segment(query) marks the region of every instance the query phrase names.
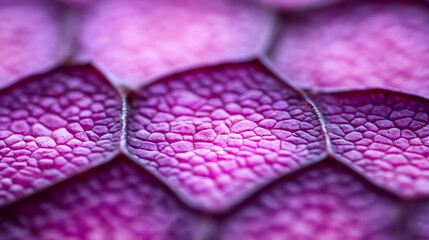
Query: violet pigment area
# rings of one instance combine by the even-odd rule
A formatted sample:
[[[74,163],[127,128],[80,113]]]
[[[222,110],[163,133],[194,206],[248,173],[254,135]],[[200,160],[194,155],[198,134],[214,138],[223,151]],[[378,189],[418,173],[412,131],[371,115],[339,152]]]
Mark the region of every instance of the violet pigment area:
[[[159,76],[169,74],[175,71],[231,60],[251,58],[260,54],[265,50],[274,20],[272,13],[267,9],[246,2],[226,0],[206,1],[202,5],[200,0],[107,0],[96,2],[84,9],[82,14],[83,22],[79,36],[79,48],[75,55],[76,61],[91,61],[112,77],[115,81],[124,85],[135,87]]]
[[[19,79],[39,72],[57,66],[66,53],[66,50],[63,37],[62,14],[65,11],[55,4],[40,0],[2,0],[0,3],[0,59],[0,89],[11,84]]]
[[[99,72],[90,66],[79,66],[75,67],[66,67],[44,74],[25,79],[14,85],[0,91],[0,161],[0,205],[4,204],[43,188],[77,173],[95,164],[99,164],[113,157],[118,152],[121,123],[121,99],[118,93]]]
[[[407,222],[407,226],[410,233],[410,235],[411,239],[422,240],[428,239],[429,237],[429,229],[428,231],[429,221],[428,215],[429,211],[429,202],[425,200],[418,202],[412,206],[411,206],[409,210],[410,212],[410,217]]]
[[[312,97],[323,115],[334,156],[357,170],[376,183],[392,190],[401,195],[411,197],[429,194],[429,178],[428,174],[429,168],[428,162],[429,152],[429,120],[428,115],[429,111],[429,101],[426,99],[404,94],[382,90],[367,90],[336,93],[319,94]]]
[[[429,2],[425,0],[206,0],[3,0],[0,5],[0,239],[5,240],[250,240],[254,239],[345,240],[429,240],[429,40]]]
[[[275,8],[282,9],[286,11],[295,10],[300,10],[313,9],[321,7],[328,6],[332,4],[342,2],[347,0],[248,0],[250,1],[257,2],[273,8]]]
[[[378,87],[403,91],[428,97],[429,91],[429,74],[427,70],[429,66],[429,27],[429,9],[427,5],[414,1],[373,1],[369,2],[351,1],[353,3],[337,5],[323,9],[294,14],[285,18],[280,35],[270,55],[273,62],[283,74],[300,87],[320,90],[345,90],[359,88]]]
[[[203,223],[195,214],[185,210],[182,205],[153,178],[130,162],[120,157],[105,165],[89,171],[78,177],[73,178],[38,195],[12,205],[7,210],[0,213],[0,238],[5,240],[18,239],[126,239],[132,240],[145,239],[187,239],[192,240],[197,238],[198,231],[194,231]]]
[[[401,214],[399,208],[399,201],[391,196],[374,188],[354,173],[334,161],[327,161],[309,167],[296,174],[282,180],[270,187],[234,213],[223,222],[219,239],[224,240],[246,239],[250,240],[267,239],[315,239],[314,235],[319,239],[346,239],[350,240],[367,239],[386,239],[397,240],[402,239],[399,230]]]
[[[253,61],[248,63],[223,65],[195,70],[167,77],[141,89],[130,98],[130,106],[127,124],[127,149],[132,157],[155,174],[158,175],[187,201],[198,208],[213,212],[223,211],[250,192],[284,174],[325,158],[325,143],[321,125],[315,111],[300,93],[272,74],[259,62]]]

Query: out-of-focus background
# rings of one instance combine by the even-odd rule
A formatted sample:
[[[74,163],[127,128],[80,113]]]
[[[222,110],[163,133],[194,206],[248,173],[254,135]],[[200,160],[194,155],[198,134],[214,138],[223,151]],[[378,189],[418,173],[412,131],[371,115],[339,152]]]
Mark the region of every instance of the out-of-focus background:
[[[374,87],[389,88],[422,95],[428,95],[428,66],[428,3],[424,1],[400,1],[320,0],[222,0],[218,1],[172,0],[149,1],[141,0],[46,1],[4,0],[0,4],[2,59],[0,67],[1,85],[5,86],[25,76],[51,68],[65,62],[92,62],[117,83],[132,87],[136,87],[159,77],[178,71],[204,65],[256,57],[267,57],[283,75],[299,87],[329,90]]]

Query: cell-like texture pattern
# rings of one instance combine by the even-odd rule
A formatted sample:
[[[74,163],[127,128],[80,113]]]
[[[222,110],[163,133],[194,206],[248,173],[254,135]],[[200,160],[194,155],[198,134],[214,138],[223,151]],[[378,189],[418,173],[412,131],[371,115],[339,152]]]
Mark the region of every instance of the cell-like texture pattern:
[[[314,96],[315,103],[320,109],[325,120],[333,154],[339,159],[354,168],[379,185],[390,189],[403,196],[417,196],[429,193],[429,127],[428,123],[429,103],[427,99],[385,90],[363,90],[345,92],[320,94]]]
[[[397,200],[386,194],[379,192],[370,185],[366,183],[348,169],[335,163],[322,163],[311,167],[276,184],[257,196],[226,219],[219,231],[219,240],[234,240],[238,239],[255,240],[264,239],[269,240],[288,239],[311,240],[376,240],[387,239],[391,240],[402,239],[397,231],[399,222],[400,214]]]
[[[152,79],[181,69],[216,63],[226,60],[248,59],[262,52],[267,39],[274,19],[271,13],[267,10],[245,2],[226,0],[207,1],[193,0],[104,0],[88,8],[83,15],[82,26],[80,36],[80,50],[76,57],[77,61],[92,61],[115,81],[133,87]]]
[[[0,88],[7,86],[21,78],[54,67],[63,58],[66,53],[62,36],[62,26],[59,24],[61,11],[54,4],[41,0],[2,0],[0,3],[0,82]]]
[[[247,194],[275,178],[323,158],[325,151],[325,144],[322,129],[316,114],[301,94],[273,75],[259,61],[251,61],[246,63],[226,64],[189,71],[162,79],[138,91],[130,100],[130,109],[127,130],[127,149],[133,158],[169,185],[190,204],[205,211],[214,212],[221,212],[229,208]]]
[[[251,1],[262,3],[272,7],[288,10],[307,9],[325,6],[331,4],[341,2],[347,0],[253,0]]]
[[[398,2],[394,1],[369,2],[357,0],[355,4],[343,5],[336,7],[294,15],[286,19],[282,34],[271,55],[274,63],[287,77],[301,87],[326,90],[377,87],[404,91],[411,93],[429,96],[429,40],[429,13],[428,6],[407,1]]]
[[[190,240],[197,239],[198,228],[205,222],[199,221],[198,216],[184,209],[172,195],[155,180],[140,169],[124,160],[120,161],[116,160],[63,183],[23,201],[14,204],[0,213],[0,239],[5,240],[56,240],[60,239],[69,240],[162,240]]]
[[[100,73],[90,66],[79,66],[75,67],[64,67],[48,73],[23,80],[16,84],[0,91],[0,205],[47,186],[93,164],[97,164],[112,157],[119,148],[119,138],[121,126],[121,100],[117,92]]]

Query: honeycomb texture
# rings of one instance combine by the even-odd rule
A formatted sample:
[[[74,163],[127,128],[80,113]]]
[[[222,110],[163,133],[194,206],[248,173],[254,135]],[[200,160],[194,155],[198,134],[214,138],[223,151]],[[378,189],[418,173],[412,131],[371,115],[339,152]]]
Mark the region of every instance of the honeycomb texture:
[[[247,3],[227,0],[206,1],[194,0],[104,0],[87,9],[83,15],[82,31],[79,35],[81,50],[76,57],[78,61],[92,61],[116,81],[129,86],[136,86],[160,75],[168,74],[178,70],[222,61],[252,57],[262,50],[273,18],[270,12]]]
[[[0,212],[0,238],[4,240],[56,240],[60,239],[69,240],[126,240],[192,240],[197,238],[195,229],[200,225],[195,215],[186,211],[171,194],[165,191],[156,180],[150,177],[134,166],[122,160],[116,160],[57,186],[40,195],[25,200],[12,205],[8,210]]]
[[[411,93],[429,96],[429,43],[429,35],[429,12],[427,4],[425,6],[408,1],[394,2],[380,2],[356,1],[356,4],[342,5],[324,10],[320,10],[308,13],[298,14],[286,20],[281,37],[272,53],[273,61],[283,73],[300,87],[318,89],[346,89],[368,87],[378,87],[404,91]]]
[[[331,146],[335,156],[345,163],[350,164],[355,168],[377,183],[406,196],[417,196],[429,193],[429,129],[428,122],[429,104],[428,100],[409,95],[382,90],[367,90],[365,91],[351,91],[347,92],[317,95],[314,98],[326,121],[328,134],[331,142]]]
[[[128,150],[142,164],[163,179],[193,204],[208,211],[222,211],[238,199],[244,197],[245,193],[274,178],[322,158],[324,153],[324,139],[320,123],[312,108],[300,94],[275,77],[257,61],[247,63],[224,65],[192,71],[162,79],[142,89],[132,98],[127,130]]]
[[[38,0],[1,0],[0,6],[0,89],[14,82],[23,77],[52,67],[59,62],[63,56],[61,42],[61,27],[58,23],[60,10],[46,1]]]
[[[121,100],[117,92],[99,73],[89,66],[67,67],[50,72],[43,75],[31,77],[1,91],[0,96],[0,205],[41,188],[75,173],[91,164],[97,164],[111,157],[118,149],[121,124]]]
[[[400,239],[395,230],[398,226],[400,214],[397,201],[385,194],[376,191],[368,184],[344,167],[330,162],[315,165],[287,179],[276,184],[261,195],[256,197],[227,219],[219,232],[221,233],[220,240],[235,240],[240,239],[253,240],[265,239],[270,240],[287,239],[312,240],[316,239],[331,240],[376,240],[387,239],[391,240]]]

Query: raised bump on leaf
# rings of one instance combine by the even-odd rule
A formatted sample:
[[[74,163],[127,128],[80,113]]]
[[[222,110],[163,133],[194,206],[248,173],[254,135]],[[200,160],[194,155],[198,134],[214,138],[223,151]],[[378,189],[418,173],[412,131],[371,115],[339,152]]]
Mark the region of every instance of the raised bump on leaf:
[[[393,89],[429,96],[429,70],[429,40],[429,27],[429,7],[410,2],[396,2],[382,1],[378,2],[364,1],[358,1],[354,4],[346,5],[295,15],[286,19],[282,35],[272,53],[272,60],[285,75],[301,87],[317,89],[343,89],[373,87]]]
[[[76,58],[80,61],[92,61],[117,81],[128,86],[136,86],[161,75],[169,74],[181,69],[216,63],[226,60],[246,59],[254,56],[261,51],[265,44],[273,21],[273,15],[267,10],[245,2],[225,0],[207,1],[202,2],[198,0],[104,0],[88,8],[84,15],[80,42],[81,50]]]
[[[325,120],[332,150],[335,156],[341,161],[350,165],[378,184],[391,189],[401,195],[408,196],[429,195],[429,121],[428,117],[429,109],[429,101],[426,99],[385,90],[364,90],[359,91],[319,94],[312,97],[320,109]]]
[[[166,240],[177,239],[190,240],[195,239],[203,222],[199,221],[196,215],[185,210],[171,194],[152,177],[145,175],[139,167],[120,159],[78,176],[50,189],[3,209],[0,215],[0,238],[4,240],[33,239],[45,240],[62,239],[68,240],[83,239],[122,239],[133,240],[148,239]]]
[[[398,202],[390,196],[379,192],[369,184],[362,182],[362,179],[338,163],[329,162],[317,164],[294,174],[274,185],[252,199],[225,220],[219,230],[219,240],[227,240],[244,239],[248,240],[265,239],[269,240],[280,239],[293,239],[308,240],[319,239],[340,240],[344,239],[353,240],[399,239],[397,229],[400,217],[400,211]]]
[[[0,92],[0,205],[44,187],[79,171],[93,164],[97,164],[112,157],[119,147],[119,134],[121,126],[121,100],[116,90],[92,66],[78,66],[76,67],[64,67],[48,73],[26,79]]]
[[[127,129],[127,149],[138,162],[165,181],[190,204],[207,211],[218,212],[226,210],[247,194],[273,179],[302,166],[320,160],[325,154],[323,133],[317,117],[312,108],[299,93],[274,76],[257,61],[247,63],[227,64],[194,70],[165,78],[143,88],[131,100]]]
[[[61,10],[54,4],[41,0],[1,0],[0,6],[0,88],[4,87],[21,78],[41,71],[44,71],[54,66],[64,57],[65,49],[62,37],[63,32],[61,24]]]

